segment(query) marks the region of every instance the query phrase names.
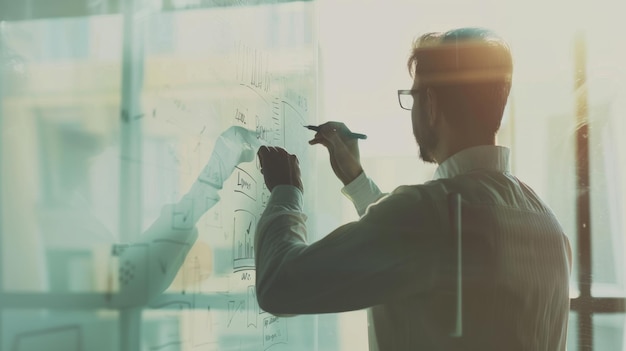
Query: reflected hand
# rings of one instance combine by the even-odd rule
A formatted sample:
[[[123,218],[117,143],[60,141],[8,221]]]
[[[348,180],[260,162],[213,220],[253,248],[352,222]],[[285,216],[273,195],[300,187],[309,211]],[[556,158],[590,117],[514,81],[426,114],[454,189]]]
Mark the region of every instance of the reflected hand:
[[[298,187],[303,192],[303,185],[301,179],[301,174],[298,160],[296,156],[279,147],[261,146],[258,151],[258,155],[261,167],[261,171],[264,177],[267,188],[271,191],[276,185],[290,185]]]
[[[328,149],[330,158],[331,167],[336,175],[345,186],[358,177],[364,171],[360,162],[360,156],[357,139],[346,135],[350,131],[344,123],[331,121],[320,125],[319,131],[315,134],[314,139],[310,140],[309,144],[313,145],[318,144],[322,144]]]
[[[224,182],[234,171],[236,166],[243,162],[249,162],[253,160],[256,151],[260,144],[256,137],[255,133],[239,126],[232,126],[223,132],[218,138],[214,147],[213,152],[208,163],[203,170],[198,179],[212,185],[218,189],[221,189]]]

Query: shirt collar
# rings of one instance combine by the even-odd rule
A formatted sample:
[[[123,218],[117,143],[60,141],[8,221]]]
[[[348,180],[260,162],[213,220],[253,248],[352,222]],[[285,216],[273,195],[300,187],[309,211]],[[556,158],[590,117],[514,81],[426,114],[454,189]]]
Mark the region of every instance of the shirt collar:
[[[449,178],[476,170],[484,170],[500,172],[509,172],[510,167],[509,160],[510,149],[501,146],[487,145],[481,145],[462,150],[451,156],[439,165],[434,175],[433,180]]]

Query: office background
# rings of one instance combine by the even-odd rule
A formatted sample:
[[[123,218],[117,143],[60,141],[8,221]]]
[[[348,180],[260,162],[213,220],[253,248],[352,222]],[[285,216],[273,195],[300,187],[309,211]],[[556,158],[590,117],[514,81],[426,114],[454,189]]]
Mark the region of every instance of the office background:
[[[297,124],[339,120],[370,137],[360,145],[364,167],[386,192],[398,185],[428,181],[435,168],[418,160],[408,112],[399,108],[395,91],[412,85],[406,66],[411,41],[421,33],[463,26],[490,26],[510,42],[514,57],[514,84],[497,142],[512,148],[512,171],[536,190],[556,212],[570,238],[575,252],[571,286],[572,308],[568,341],[568,350],[626,350],[626,272],[624,259],[626,227],[626,143],[621,136],[626,132],[626,54],[625,25],[620,17],[626,6],[616,0],[588,1],[359,1],[355,0],[279,1],[172,0],[168,1],[46,1],[0,2],[0,46],[1,195],[0,350],[25,351],[52,345],[59,350],[249,350],[266,349],[347,350],[367,349],[364,311],[322,316],[273,319],[255,305],[246,228],[236,223],[252,223],[263,205],[264,191],[254,162],[242,164],[224,186],[221,200],[198,221],[199,237],[167,291],[143,309],[107,303],[106,295],[121,291],[121,274],[129,274],[111,246],[137,241],[168,203],[176,202],[187,191],[210,158],[219,135],[231,125],[250,128],[266,142],[282,145],[306,159],[308,207],[314,240],[340,224],[357,216],[350,203],[339,194],[341,183],[332,176],[325,151],[305,145],[312,134]],[[273,132],[272,117],[275,106],[283,133]]]

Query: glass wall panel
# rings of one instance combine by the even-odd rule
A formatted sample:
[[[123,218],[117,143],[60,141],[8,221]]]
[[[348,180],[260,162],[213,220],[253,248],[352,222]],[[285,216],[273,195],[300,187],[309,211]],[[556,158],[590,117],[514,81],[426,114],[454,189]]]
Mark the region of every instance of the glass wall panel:
[[[625,323],[625,315],[620,313],[621,314],[597,314],[593,316],[594,339],[593,346],[593,350],[612,351],[622,351],[626,350],[624,341]]]
[[[578,314],[575,312],[571,312],[570,315],[568,328],[567,345],[567,351],[579,351],[578,332]]]
[[[119,165],[119,123],[122,41],[120,15],[85,18],[65,18],[2,23],[1,29],[3,50],[9,59],[2,72],[2,193],[3,286],[6,291],[37,291],[70,292],[103,291],[110,285],[111,263],[109,256],[111,244],[118,241]]]
[[[587,43],[588,58],[587,62],[588,72],[589,120],[590,170],[591,182],[589,190],[591,194],[592,266],[593,281],[592,292],[594,296],[615,296],[626,297],[626,263],[624,259],[626,248],[626,165],[626,143],[624,139],[626,124],[624,117],[626,113],[626,46],[623,38],[620,34],[626,30],[626,25],[615,13],[624,9],[615,2],[604,1],[597,5],[606,8],[606,14],[601,17],[594,15],[589,17],[585,32]]]
[[[5,309],[1,311],[2,325],[0,344],[0,350],[23,351],[53,350],[74,351],[92,350],[90,351],[109,351],[119,349],[119,323],[117,311],[95,309],[91,310],[72,310],[68,311],[45,309]]]

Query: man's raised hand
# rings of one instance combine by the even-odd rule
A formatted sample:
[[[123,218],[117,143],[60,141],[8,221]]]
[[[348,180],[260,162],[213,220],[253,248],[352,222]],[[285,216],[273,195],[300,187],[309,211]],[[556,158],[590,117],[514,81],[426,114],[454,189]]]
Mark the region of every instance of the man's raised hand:
[[[301,174],[298,160],[296,156],[279,147],[265,146],[261,146],[257,153],[260,163],[266,186],[271,191],[278,185],[292,185],[303,191],[303,185],[301,179]]]
[[[312,140],[308,141],[310,145],[321,144],[328,148],[331,166],[336,175],[345,186],[358,177],[363,171],[360,161],[360,157],[357,139],[349,136],[348,135],[350,131],[346,125],[340,122],[327,122],[319,126],[320,128]]]

